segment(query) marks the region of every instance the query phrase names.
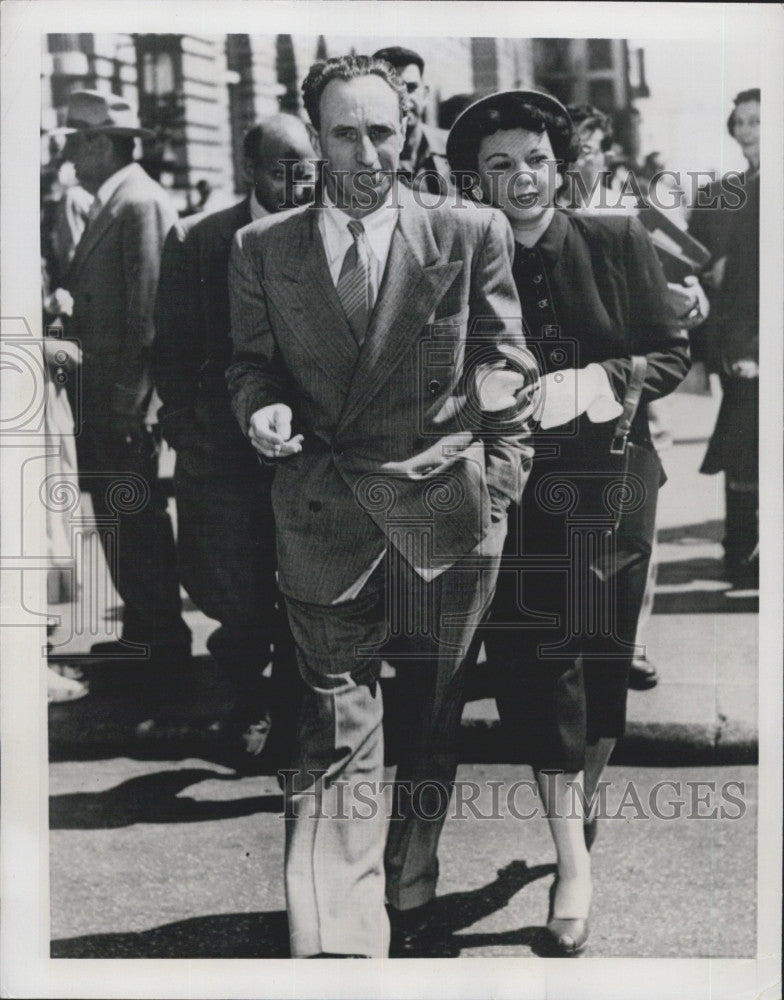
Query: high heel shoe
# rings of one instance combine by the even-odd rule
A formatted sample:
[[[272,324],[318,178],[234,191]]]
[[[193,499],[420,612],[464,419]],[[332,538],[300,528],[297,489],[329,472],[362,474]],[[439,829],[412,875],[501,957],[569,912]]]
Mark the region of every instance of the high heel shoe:
[[[598,816],[593,816],[592,818],[584,820],[583,826],[586,849],[590,852],[597,835],[598,829]]]
[[[588,917],[582,918],[553,918],[554,901],[558,882],[557,876],[550,891],[550,910],[546,927],[548,950],[555,957],[575,957],[583,951],[587,943],[589,935],[589,924]]]

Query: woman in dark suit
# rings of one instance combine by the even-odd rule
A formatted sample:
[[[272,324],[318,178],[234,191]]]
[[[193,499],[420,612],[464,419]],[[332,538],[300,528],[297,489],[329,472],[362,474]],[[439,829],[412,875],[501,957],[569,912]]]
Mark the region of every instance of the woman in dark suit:
[[[647,359],[641,398],[629,440],[652,449],[644,404],[672,392],[689,369],[688,343],[667,305],[667,284],[652,245],[640,222],[626,215],[588,216],[553,207],[565,168],[575,159],[578,144],[567,111],[557,100],[532,90],[494,94],[473,104],[456,120],[446,148],[454,172],[476,177],[478,197],[504,211],[515,235],[514,274],[530,346],[538,355],[543,378],[534,466],[520,506],[510,510],[509,531],[495,602],[485,637],[489,663],[497,678],[496,699],[504,728],[517,758],[533,765],[556,848],[558,869],[547,928],[556,954],[574,955],[585,945],[592,888],[588,847],[596,827],[583,814],[616,741],[624,732],[627,681],[650,552],[646,543],[614,564],[600,558],[601,539],[609,537],[605,488],[611,480],[610,449],[632,370],[632,354]]]

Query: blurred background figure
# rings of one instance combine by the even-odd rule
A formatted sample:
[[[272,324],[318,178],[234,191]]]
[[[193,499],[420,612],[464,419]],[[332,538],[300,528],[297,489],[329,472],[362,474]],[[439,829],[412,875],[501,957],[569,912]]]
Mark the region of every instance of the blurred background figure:
[[[408,96],[408,109],[405,144],[400,161],[400,168],[412,181],[423,175],[423,187],[434,194],[448,190],[451,184],[451,175],[446,157],[446,132],[425,124],[423,120],[424,107],[430,90],[424,80],[425,61],[416,51],[399,46],[390,46],[375,51],[373,58],[383,59],[394,67],[406,88]]]
[[[63,156],[73,163],[76,177],[93,198],[87,222],[68,269],[66,284],[74,303],[69,329],[83,351],[80,386],[83,423],[76,443],[80,470],[91,490],[95,517],[116,525],[116,533],[100,532],[113,582],[123,602],[122,640],[92,644],[92,654],[133,664],[130,683],[154,689],[190,665],[191,634],[182,617],[173,530],[157,468],[158,442],[147,418],[151,398],[150,349],[153,337],[152,310],[164,238],[177,216],[165,192],[134,160],[136,138],[152,134],[141,127],[134,109],[121,97],[99,91],[77,90],[70,95],[66,125],[57,131],[67,135]],[[118,486],[134,496],[115,503]]]
[[[228,209],[178,222],[165,242],[155,309],[154,377],[163,405],[159,413],[164,438],[177,452],[174,478],[178,515],[177,545],[180,580],[199,609],[221,624],[206,641],[209,651],[233,687],[234,708],[223,729],[226,742],[241,764],[262,753],[272,720],[283,741],[294,734],[300,679],[276,584],[275,532],[270,499],[271,469],[261,465],[232,414],[224,376],[231,354],[228,278],[230,248],[236,231],[251,222],[314,198],[315,158],[304,123],[292,114],[271,115],[246,133],[243,149],[250,192],[245,199]],[[268,694],[262,673],[273,658],[273,695]]]
[[[706,475],[724,471],[726,505],[724,545],[724,569],[727,577],[737,589],[757,589],[759,581],[758,495],[759,465],[759,323],[760,89],[749,89],[737,94],[728,122],[728,130],[741,147],[749,165],[743,179],[745,203],[735,211],[724,210],[724,231],[718,231],[718,258],[712,272],[716,297],[715,321],[712,327],[713,342],[709,347],[709,354],[720,377],[723,396],[716,424],[701,470]],[[702,234],[709,240],[712,234],[710,230]]]

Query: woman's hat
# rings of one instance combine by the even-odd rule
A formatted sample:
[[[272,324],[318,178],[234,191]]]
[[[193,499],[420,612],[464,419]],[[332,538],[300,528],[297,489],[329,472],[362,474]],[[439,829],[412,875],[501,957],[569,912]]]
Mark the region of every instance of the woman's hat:
[[[126,100],[114,94],[90,90],[77,90],[71,94],[68,103],[66,124],[51,131],[48,135],[65,135],[81,132],[94,134],[101,133],[109,135],[150,139],[155,137],[155,133],[148,129],[141,127],[136,112]]]
[[[567,108],[553,97],[540,91],[528,90],[511,90],[491,94],[474,102],[461,113],[455,121],[449,133],[446,146],[446,154],[453,172],[467,171],[476,169],[476,155],[482,136],[477,127],[480,120],[490,111],[511,112],[525,104],[556,115],[563,116],[567,121],[571,121]]]

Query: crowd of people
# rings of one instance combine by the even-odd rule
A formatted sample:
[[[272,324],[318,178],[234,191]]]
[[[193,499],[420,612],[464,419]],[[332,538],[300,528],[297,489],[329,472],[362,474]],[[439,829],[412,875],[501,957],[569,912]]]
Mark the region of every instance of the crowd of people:
[[[759,90],[740,93],[728,125],[749,159],[748,200],[740,211],[693,218],[692,230],[711,253],[711,271],[668,281],[653,242],[637,214],[598,204],[613,136],[607,118],[592,107],[568,109],[547,93],[520,89],[463,101],[448,134],[424,125],[425,65],[417,52],[390,46],[371,56],[343,56],[313,65],[302,86],[308,122],[281,112],[257,124],[244,137],[250,195],[233,207],[178,219],[165,192],[133,160],[134,140],[145,133],[127,102],[111,94],[79,90],[70,97],[61,169],[48,179],[43,279],[45,313],[57,339],[51,365],[81,366],[77,458],[97,516],[117,525],[101,536],[123,613],[121,640],[93,646],[95,655],[132,665],[134,683],[152,686],[188,679],[192,637],[182,615],[180,585],[218,626],[207,648],[234,688],[234,710],[224,725],[225,737],[251,758],[276,741],[286,808],[285,882],[292,957],[411,955],[427,927],[438,878],[438,845],[455,776],[465,677],[483,642],[502,725],[514,758],[534,767],[558,863],[545,932],[552,955],[579,955],[588,940],[595,790],[625,723],[627,688],[654,686],[657,673],[635,640],[642,610],[652,603],[656,494],[663,479],[651,409],[681,383],[690,368],[690,332],[712,316],[705,358],[718,357],[725,399],[702,471],[726,473],[726,566],[732,580],[747,585],[755,572]],[[406,695],[394,814],[387,817],[380,675],[383,660],[399,665]],[[175,451],[176,533],[155,467],[161,435]],[[371,809],[348,823],[337,818],[352,795]],[[78,677],[60,677],[61,698],[81,696]]]

